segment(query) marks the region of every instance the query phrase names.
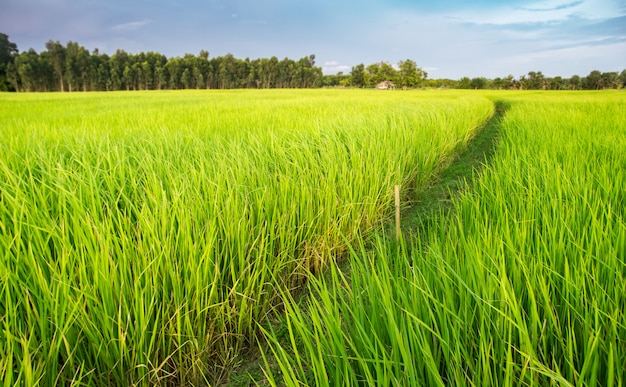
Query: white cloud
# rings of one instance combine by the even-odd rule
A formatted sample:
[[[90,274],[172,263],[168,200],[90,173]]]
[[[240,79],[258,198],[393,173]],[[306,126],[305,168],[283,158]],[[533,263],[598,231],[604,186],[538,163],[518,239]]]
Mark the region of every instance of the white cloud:
[[[526,10],[529,11],[541,12],[559,10],[571,8],[575,7],[585,2],[582,0],[578,0],[580,1],[576,1],[569,3],[557,5],[551,5],[545,8],[535,8],[521,7],[520,9]]]
[[[595,45],[591,44],[557,49],[539,51],[532,53],[525,53],[522,55],[511,55],[506,58],[502,58],[502,62],[503,68],[509,69],[514,74],[524,74],[532,70],[539,70],[548,76],[565,76],[578,75],[583,76],[588,74],[591,70],[610,71],[619,71],[623,63],[615,58],[612,53],[626,51],[626,42],[607,45]],[[599,66],[597,58],[606,58]]]
[[[620,7],[619,3],[612,0],[603,0],[564,2],[561,0],[547,0],[532,3],[525,7],[514,7],[503,3],[503,5],[473,12],[463,11],[463,13],[449,13],[446,15],[459,22],[482,24],[491,24],[498,25],[532,23],[540,23],[560,21],[566,20],[574,17],[591,20],[606,19],[615,17],[623,14],[623,10]]]
[[[125,23],[119,24],[112,27],[113,30],[118,31],[134,31],[139,29],[151,23],[153,21],[145,19],[147,20],[136,21]]]
[[[322,70],[324,74],[335,74],[339,72],[343,72],[345,74],[349,73],[351,70],[351,66],[347,65],[342,65],[337,62],[338,61],[331,60],[330,61],[326,61],[322,67]]]

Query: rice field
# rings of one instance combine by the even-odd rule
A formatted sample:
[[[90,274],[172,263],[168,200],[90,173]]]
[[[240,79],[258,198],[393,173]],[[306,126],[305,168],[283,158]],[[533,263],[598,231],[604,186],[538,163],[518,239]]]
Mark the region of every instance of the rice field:
[[[266,351],[265,374],[268,385],[339,385],[425,386],[462,385],[547,386],[551,385],[626,386],[626,94],[620,93],[484,93],[509,107],[499,125],[499,144],[491,161],[473,180],[472,186],[453,198],[451,206],[428,220],[416,222],[415,233],[396,244],[381,231],[371,243],[350,243],[349,266],[331,266],[326,276],[312,278],[308,285],[311,296],[299,302],[285,292],[284,324],[264,329],[270,348]]]
[[[475,92],[449,91],[381,92],[350,90],[212,91],[58,94],[0,94],[0,379],[4,385],[218,385],[235,381],[265,385],[530,385],[626,386],[626,95],[622,92]],[[439,172],[455,162],[455,157],[494,114],[496,104],[507,108],[497,123],[498,143],[487,165],[432,216],[410,218],[404,238],[396,243],[387,226],[394,213],[393,185],[401,184],[403,207],[419,208]],[[246,375],[242,365],[257,345],[263,356],[260,374]]]
[[[358,259],[354,248],[370,240],[393,211],[393,186],[399,183],[408,202],[474,135],[495,111],[489,95],[444,92],[380,93],[369,91],[213,91],[58,94],[0,94],[0,379],[4,385],[213,385],[225,382],[242,357],[271,326],[266,323],[287,314],[292,327],[315,315],[315,308],[299,315],[300,305],[289,302],[290,295],[307,284],[323,293],[320,282],[310,279],[323,272],[336,273],[335,260],[349,257],[364,276],[371,261]],[[592,316],[568,316],[582,327],[600,321],[612,330],[612,336],[592,340],[594,351],[611,351],[614,380],[624,382],[616,362],[624,360],[622,313],[602,309]],[[401,377],[393,372],[410,367],[407,357],[370,358],[368,353],[351,350],[342,371],[361,355],[368,361],[344,376],[347,383],[369,377]],[[324,375],[324,369],[301,365],[314,354],[289,357],[273,346],[286,378],[268,373],[267,382],[298,383],[316,372],[314,378],[333,384],[344,374]],[[601,203],[591,202],[594,212],[578,220],[604,221],[607,215],[616,222],[610,231],[597,230],[594,239],[611,232],[624,247],[623,210],[615,202],[608,215]],[[434,261],[466,245],[447,246],[442,239],[440,247],[380,255],[404,262],[413,254],[425,255],[420,261]],[[597,281],[623,279],[623,254],[607,260],[586,263],[599,269]],[[568,302],[593,302],[574,291],[584,278],[578,271],[560,282],[571,285]],[[602,157],[613,160],[615,143],[624,145],[623,132],[615,129]],[[342,355],[320,341],[318,365]],[[614,200],[616,179],[602,182],[606,200]],[[514,335],[519,323],[506,320],[493,323]],[[349,334],[347,330],[324,313],[324,317],[337,335]],[[408,301],[418,293],[417,283],[400,294]],[[470,309],[479,301],[461,293],[457,296]],[[397,363],[380,376],[365,365],[376,367]],[[495,349],[522,361],[523,355],[505,347]],[[501,304],[480,307],[494,318]],[[546,327],[566,328],[559,314]],[[560,293],[546,295],[554,304],[563,302]],[[569,339],[583,346],[586,338],[577,333]],[[301,333],[300,339],[310,344],[319,340]],[[603,246],[610,253],[615,239],[606,239]],[[557,230],[553,237],[569,238],[569,232]],[[400,264],[387,267],[399,275],[403,270]],[[563,255],[573,248],[562,238]],[[389,347],[373,344],[382,356]],[[359,289],[357,274],[349,289]],[[545,279],[548,291],[557,277]],[[509,275],[523,276],[524,266]],[[606,291],[616,295],[620,283]],[[572,349],[572,358],[581,356],[579,349]],[[512,363],[511,377],[520,372]],[[399,276],[397,284],[411,282]],[[432,364],[449,364],[438,358]]]

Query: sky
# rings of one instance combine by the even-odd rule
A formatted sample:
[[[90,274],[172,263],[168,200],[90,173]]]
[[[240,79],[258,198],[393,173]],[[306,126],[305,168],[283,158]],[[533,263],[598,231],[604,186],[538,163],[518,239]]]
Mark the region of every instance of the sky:
[[[620,71],[626,68],[626,0],[308,0],[4,0],[0,0],[0,32],[8,35],[21,52],[32,48],[41,53],[48,40],[76,42],[90,50],[98,48],[101,53],[113,54],[117,48],[133,53],[155,51],[171,57],[207,50],[212,58],[230,53],[239,58],[268,58],[272,56],[295,59],[314,54],[325,74],[349,73],[352,67],[361,63],[367,65],[383,61],[395,64],[401,60],[411,59],[427,72],[429,78],[494,77],[519,76],[538,70],[547,76],[587,75],[593,70]]]

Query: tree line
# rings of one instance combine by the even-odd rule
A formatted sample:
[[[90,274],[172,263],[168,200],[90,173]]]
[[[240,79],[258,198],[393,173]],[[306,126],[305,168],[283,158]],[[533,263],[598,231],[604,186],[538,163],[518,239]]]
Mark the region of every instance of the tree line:
[[[512,75],[502,78],[489,79],[483,78],[474,78],[472,79],[465,77],[455,83],[455,87],[462,89],[491,89],[544,90],[591,90],[620,89],[626,86],[626,70],[622,70],[621,73],[615,72],[601,72],[597,70],[593,70],[586,76],[582,76],[575,75],[569,78],[564,78],[560,76],[552,77],[547,77],[543,75],[541,71],[531,71],[526,74],[516,78]]]
[[[208,52],[203,50],[197,55],[187,54],[183,57],[168,58],[157,52],[132,54],[120,49],[110,56],[96,49],[92,52],[72,41],[64,45],[57,41],[47,41],[45,50],[39,53],[32,49],[19,53],[15,44],[10,42],[7,35],[0,33],[0,90],[29,91],[102,91],[127,90],[196,89],[271,88],[306,88],[321,86],[322,68],[315,66],[315,55],[306,56],[296,61],[288,58],[279,60],[275,57],[255,59],[238,59],[231,54],[210,58]]]
[[[447,79],[427,79],[424,71],[414,84],[403,81],[400,71],[393,70],[396,72],[390,72],[387,79],[401,86],[413,86],[431,88],[471,89],[520,90],[592,90],[621,89],[626,87],[626,69],[619,72],[601,72],[593,69],[587,76],[580,76],[576,75],[566,78],[560,76],[552,77],[545,77],[541,71],[531,71],[527,74],[516,77],[512,75],[502,78],[489,79],[484,77],[478,77],[474,78],[464,77],[459,80]],[[380,78],[375,71],[371,70],[371,66],[365,67],[361,64],[352,68],[351,74],[325,75],[322,81],[322,86],[335,87],[347,86],[360,87],[372,87],[378,84]],[[385,63],[385,67],[390,68],[391,64]],[[372,66],[381,66],[380,63]]]
[[[586,76],[575,75],[569,78],[544,76],[541,71],[532,71],[516,78],[512,75],[502,78],[488,79],[483,77],[473,78],[464,77],[459,80],[443,79],[428,79],[428,74],[413,61],[409,59],[398,62],[395,66],[388,62],[380,62],[368,65],[360,64],[352,67],[350,74],[323,75],[321,67],[315,65],[315,55],[306,56],[298,60],[276,58],[238,59],[231,54],[209,58],[208,51],[203,50],[197,55],[187,54],[183,57],[168,58],[156,52],[133,54],[120,49],[110,56],[96,49],[91,52],[77,43],[71,41],[64,45],[57,41],[47,41],[45,50],[39,53],[32,49],[20,53],[15,43],[10,42],[8,35],[0,33],[0,91],[103,91],[126,90],[199,89],[268,88],[360,87],[374,87],[382,81],[389,81],[399,87],[408,88],[422,87],[437,88],[482,89],[577,90],[619,89],[626,86],[626,70],[619,72],[602,72],[595,70]]]
[[[325,75],[322,80],[322,86],[330,87],[335,86],[366,87],[374,87],[384,81],[389,81],[396,85],[404,88],[411,87],[423,87],[427,79],[428,73],[418,66],[415,61],[408,59],[399,61],[395,67],[390,62],[380,62],[368,65],[360,64],[352,67],[350,75],[345,75],[341,72],[336,75]]]

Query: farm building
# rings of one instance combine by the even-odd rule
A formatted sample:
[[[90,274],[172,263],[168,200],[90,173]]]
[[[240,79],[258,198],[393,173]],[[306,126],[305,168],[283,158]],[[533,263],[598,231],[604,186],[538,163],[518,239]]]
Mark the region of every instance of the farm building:
[[[379,90],[383,90],[394,89],[397,87],[390,81],[386,80],[381,82],[375,87]]]

